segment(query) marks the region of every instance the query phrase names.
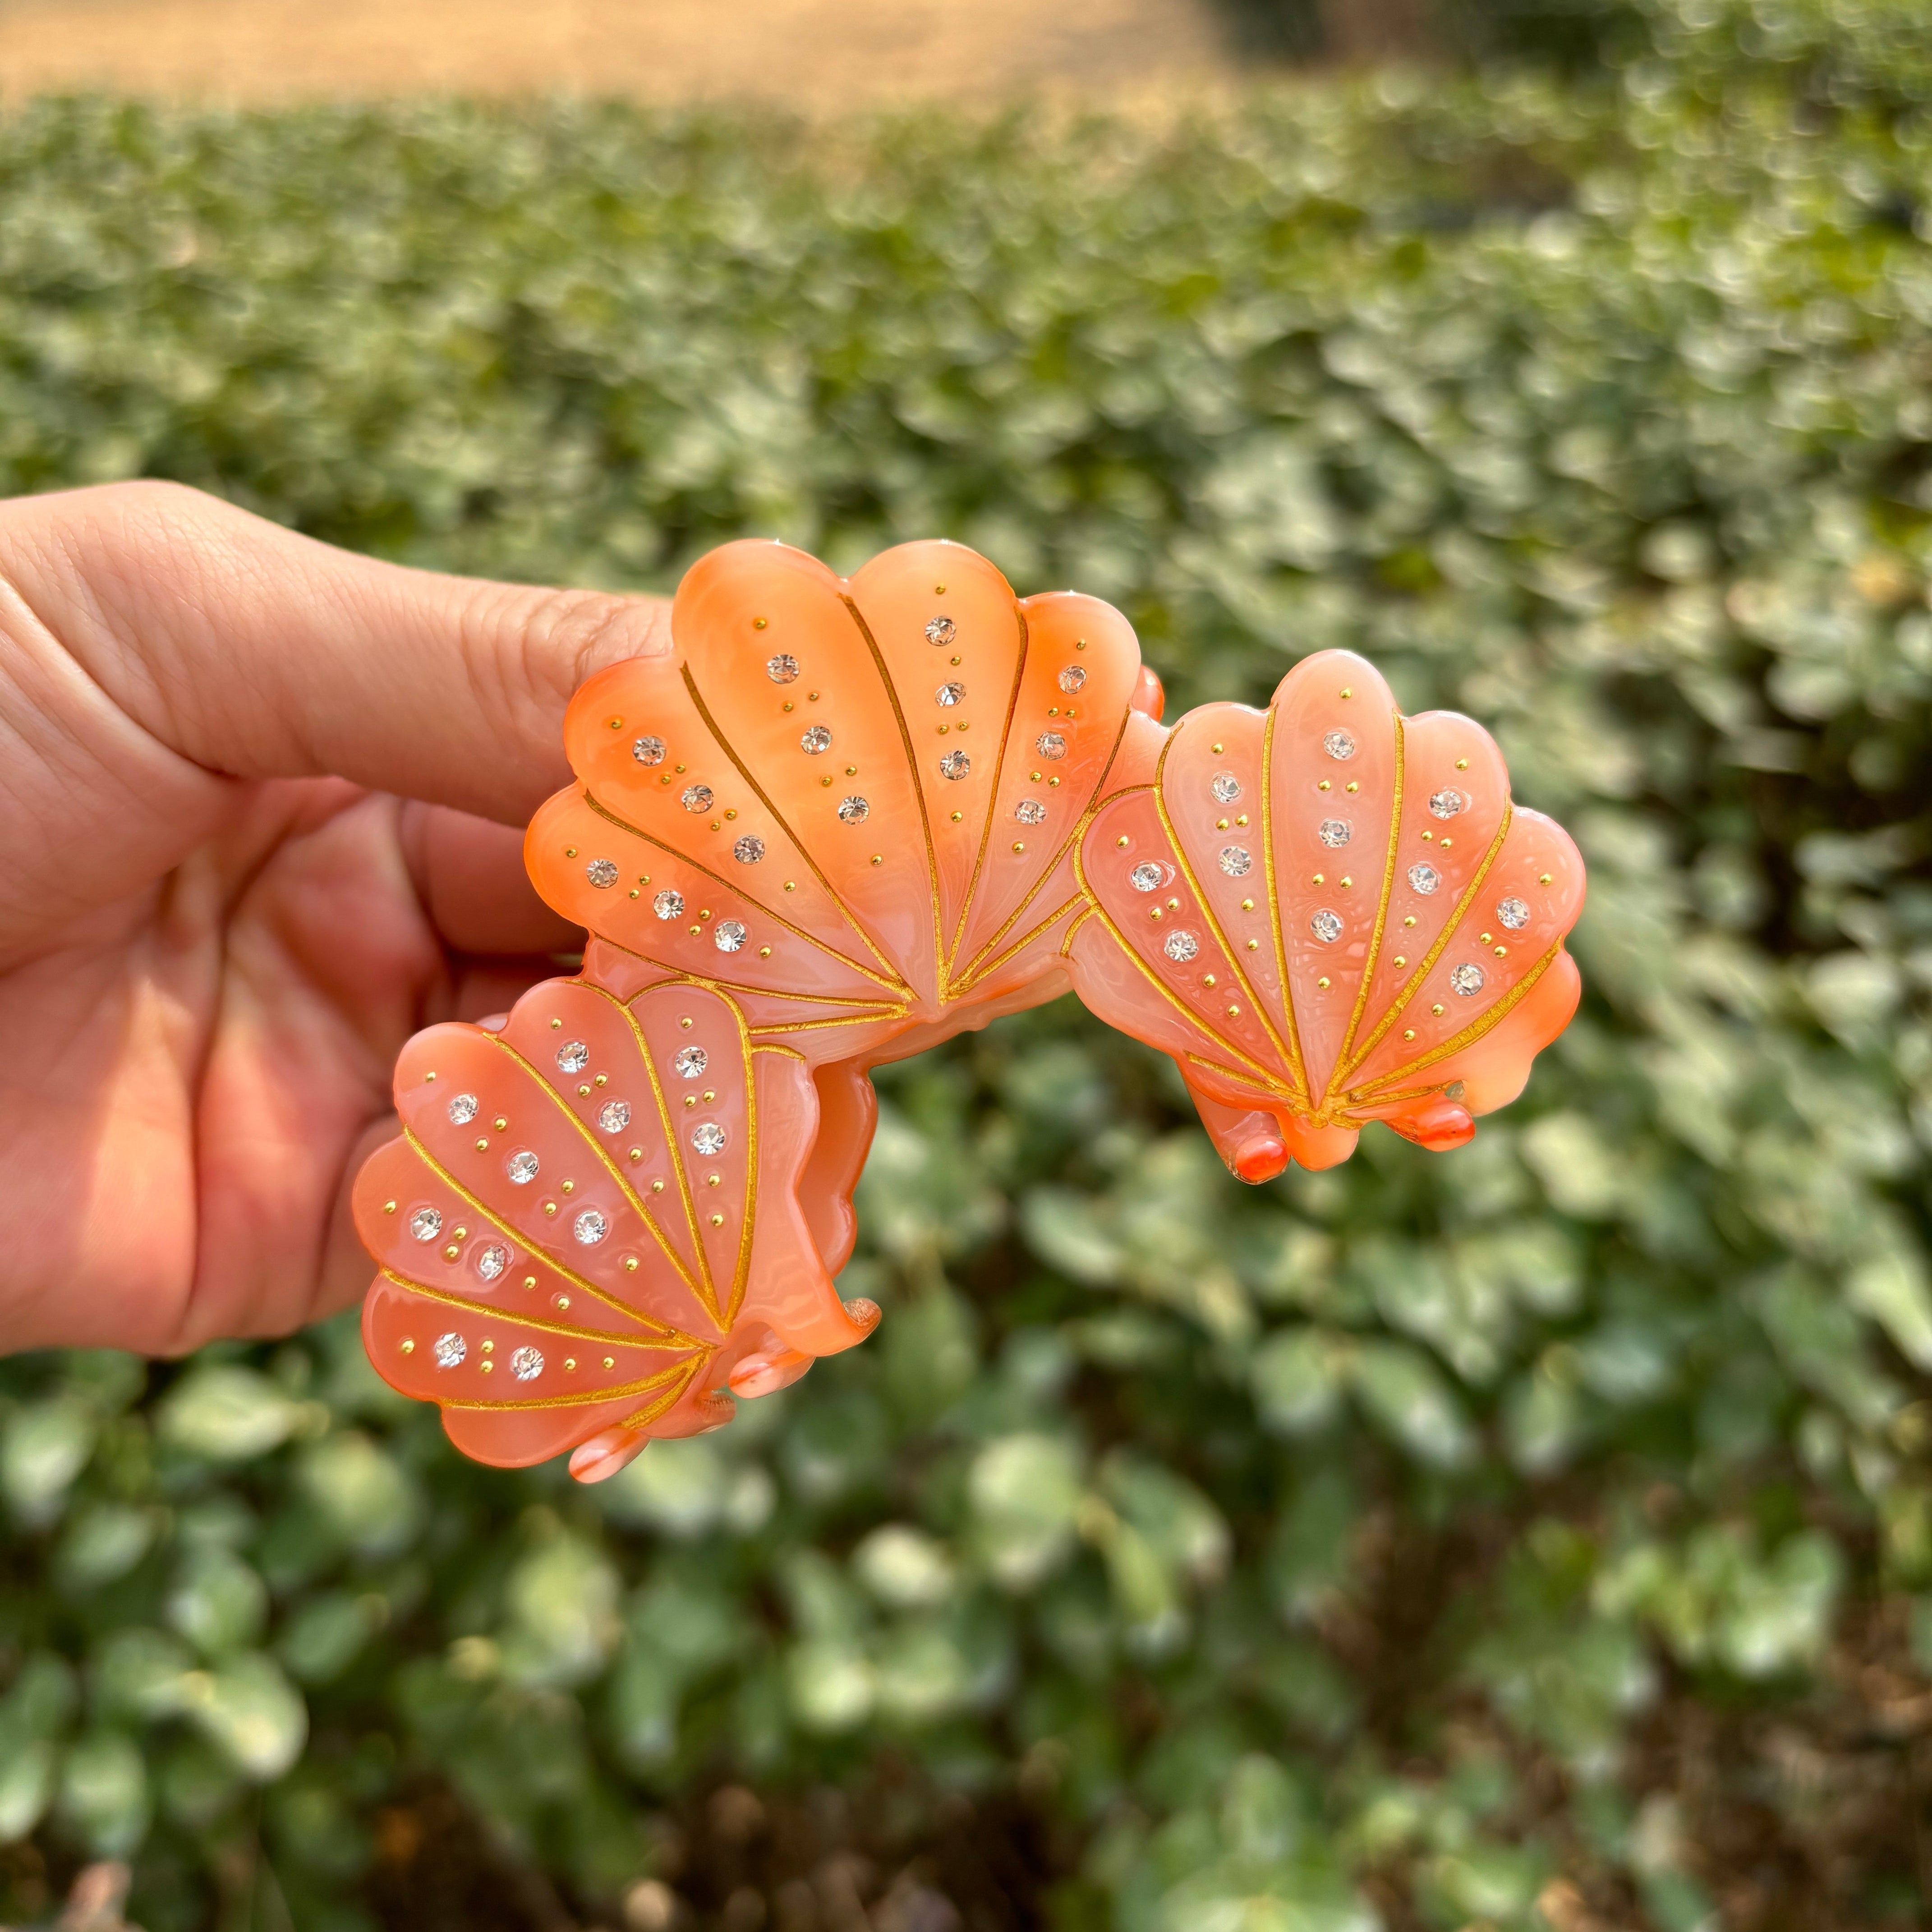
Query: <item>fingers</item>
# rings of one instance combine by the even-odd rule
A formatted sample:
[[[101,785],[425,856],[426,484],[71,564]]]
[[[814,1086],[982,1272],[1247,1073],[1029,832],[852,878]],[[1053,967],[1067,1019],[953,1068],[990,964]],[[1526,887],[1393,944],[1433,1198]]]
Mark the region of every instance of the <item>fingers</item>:
[[[370,788],[451,806],[506,824],[519,824],[569,775],[560,749],[562,714],[571,694],[590,673],[619,658],[669,647],[668,607],[658,600],[492,584],[404,568],[335,550],[178,485],[130,483],[0,503],[0,575],[26,610],[124,716],[168,748],[208,770],[248,778],[335,774]]]
[[[530,880],[524,862],[522,835],[518,830],[440,807],[413,806],[404,809],[401,830],[405,856],[418,892],[441,940],[452,951],[467,955],[548,955],[581,951],[585,935],[542,902]]]

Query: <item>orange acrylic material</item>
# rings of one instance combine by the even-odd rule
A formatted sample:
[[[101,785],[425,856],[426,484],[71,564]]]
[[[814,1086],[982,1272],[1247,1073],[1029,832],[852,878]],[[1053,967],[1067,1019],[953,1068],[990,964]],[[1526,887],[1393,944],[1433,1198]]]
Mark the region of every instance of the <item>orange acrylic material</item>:
[[[884,554],[848,580],[784,545],[745,542],[710,553],[687,574],[673,608],[671,649],[600,673],[576,695],[565,729],[576,782],[539,809],[525,850],[538,891],[590,935],[580,975],[535,988],[500,1025],[434,1027],[406,1048],[395,1080],[404,1135],[371,1156],[355,1190],[358,1228],[380,1265],[364,1322],[371,1360],[398,1389],[440,1405],[452,1440],[479,1460],[514,1466],[572,1450],[573,1474],[594,1480],[617,1469],[652,1436],[694,1433],[869,1333],[878,1311],[832,1288],[855,1237],[850,1200],[877,1118],[868,1069],[1074,987],[1100,1017],[1174,1056],[1223,1159],[1246,1180],[1342,1160],[1373,1120],[1434,1149],[1462,1144],[1479,1114],[1509,1100],[1575,1007],[1579,982],[1562,942],[1582,904],[1582,866],[1559,827],[1510,803],[1502,760],[1480,727],[1453,713],[1402,719],[1373,668],[1348,652],[1321,652],[1288,674],[1267,711],[1210,704],[1164,729],[1162,692],[1118,612],[1073,592],[1019,598],[986,560],[949,543],[913,543]]]

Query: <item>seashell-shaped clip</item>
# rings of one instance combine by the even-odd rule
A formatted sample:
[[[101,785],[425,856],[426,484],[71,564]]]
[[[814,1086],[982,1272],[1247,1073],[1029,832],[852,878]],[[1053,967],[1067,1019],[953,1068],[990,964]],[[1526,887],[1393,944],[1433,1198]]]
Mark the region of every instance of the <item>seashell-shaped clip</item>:
[[[1225,1159],[1246,1180],[1270,1178],[1292,1160],[1319,1168],[1347,1158],[1364,1123],[1379,1120],[1426,1148],[1448,1149],[1472,1136],[1474,1119],[1520,1093],[1534,1055],[1568,1024],[1580,984],[1562,941],[1581,910],[1584,870],[1572,842],[1550,819],[1512,805],[1504,762],[1486,732],[1459,713],[1400,716],[1384,680],[1360,656],[1331,650],[1307,658],[1283,679],[1268,711],[1214,704],[1189,713],[1166,737],[1150,782],[1109,796],[1084,836],[1080,872],[1093,905],[1070,944],[1078,992],[1100,1018],[1173,1054]]]

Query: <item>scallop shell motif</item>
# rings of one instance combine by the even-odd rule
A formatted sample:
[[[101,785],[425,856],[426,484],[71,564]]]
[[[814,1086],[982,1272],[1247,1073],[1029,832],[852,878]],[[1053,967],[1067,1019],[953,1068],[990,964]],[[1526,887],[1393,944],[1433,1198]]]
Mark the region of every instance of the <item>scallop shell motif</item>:
[[[584,980],[551,980],[531,989],[497,1027],[440,1024],[411,1040],[395,1070],[394,1099],[404,1131],[364,1164],[353,1190],[356,1227],[380,1268],[364,1304],[364,1337],[372,1362],[394,1388],[441,1407],[447,1433],[463,1452],[488,1464],[518,1466],[588,1445],[592,1465],[616,1467],[648,1437],[694,1433],[729,1418],[729,1390],[758,1394],[795,1378],[813,1359],[860,1341],[878,1317],[870,1304],[842,1305],[797,1196],[799,1178],[820,1124],[813,1082],[796,1053],[754,1041],[742,1010],[727,996],[688,984],[664,984],[626,1004]],[[674,1073],[676,1056],[694,1044],[706,1051],[702,1086]],[[614,1137],[602,1123],[614,1101],[630,1108],[625,1131]],[[478,1102],[473,1115],[448,1104],[458,1092]],[[411,1232],[438,1217],[432,1240]]]
[[[1060,944],[1082,904],[1072,853],[1102,788],[1148,766],[1160,735],[1132,628],[1108,605],[1069,592],[1020,599],[984,558],[946,542],[912,543],[884,553],[848,580],[796,549],[747,541],[713,550],[687,573],[674,603],[670,652],[616,665],[589,682],[569,707],[565,740],[578,784],[549,800],[532,824],[525,850],[531,875],[549,903],[594,935],[585,973],[622,996],[670,974],[727,990],[742,1004],[755,1037],[793,1044],[812,1063],[876,1060],[893,1036],[915,1028],[937,1040],[994,1001],[1004,1010],[1052,992]],[[667,745],[662,764],[640,766],[631,746],[642,728]],[[712,937],[729,920],[747,936],[725,965]],[[620,868],[617,890],[592,886],[586,866],[607,859]],[[764,842],[757,867],[732,863],[734,845],[748,837]],[[775,686],[765,668],[776,652],[798,664],[796,678]],[[682,916],[661,921],[651,908],[667,890],[682,897]],[[710,794],[707,812],[694,815],[679,803],[695,787]],[[1018,814],[1024,800],[1046,804],[1037,823]]]
[[[1582,908],[1584,868],[1569,837],[1546,817],[1511,805],[1506,767],[1492,739],[1470,718],[1445,712],[1402,718],[1379,674],[1354,653],[1324,651],[1303,661],[1282,681],[1267,712],[1217,704],[1191,712],[1166,736],[1151,780],[1108,798],[1084,836],[1079,870],[1094,904],[1069,946],[1078,992],[1098,1016],[1174,1056],[1225,1159],[1244,1179],[1266,1179],[1292,1159],[1318,1168],[1347,1158],[1363,1124],[1377,1119],[1432,1148],[1458,1146],[1473,1132],[1473,1119],[1516,1096],[1535,1054],[1559,1033],[1575,1010],[1580,980],[1562,942]],[[1133,886],[1134,868],[1150,860],[1172,866],[1174,880],[1153,905]],[[1249,813],[1238,813],[1215,794],[1216,772],[1238,773]],[[1178,962],[1162,946],[1176,926],[1200,934],[1197,952]],[[1427,801],[1452,788],[1467,801],[1451,820],[1432,814]],[[1323,842],[1323,823],[1346,815],[1353,830],[1346,850]],[[1428,895],[1411,889],[1409,869],[1424,863],[1439,877]],[[1353,743],[1346,763],[1324,750],[1342,734]],[[1229,867],[1229,848],[1250,855],[1244,870]]]

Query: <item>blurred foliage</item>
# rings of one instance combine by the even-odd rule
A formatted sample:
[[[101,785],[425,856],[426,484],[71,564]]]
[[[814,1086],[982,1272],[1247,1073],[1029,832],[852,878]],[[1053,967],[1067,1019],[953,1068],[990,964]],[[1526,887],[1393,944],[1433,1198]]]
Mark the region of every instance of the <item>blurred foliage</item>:
[[[1300,653],[1336,644],[1371,652],[1408,709],[1455,704],[1497,731],[1522,797],[1573,826],[1592,865],[1582,1012],[1515,1107],[1446,1157],[1372,1131],[1349,1166],[1246,1192],[1220,1171],[1165,1066],[1063,1003],[891,1070],[847,1286],[886,1306],[880,1335],[710,1438],[658,1446],[606,1487],[468,1466],[363,1363],[353,1322],[169,1366],[93,1355],[0,1364],[0,1916],[40,1912],[85,1858],[130,1858],[142,1923],[352,1930],[383,1912],[429,1809],[458,1804],[500,1870],[496,1922],[675,1924],[698,1820],[892,1786],[918,1822],[1018,1807],[1047,1845],[1009,1922],[1161,1932],[1916,1924],[1932,1755],[1932,28],[1898,0],[1646,0],[1645,48],[1606,79],[1322,83],[1194,120],[917,119],[839,130],[588,106],[219,114],[41,104],[0,124],[0,486],[172,476],[346,544],[463,570],[660,589],[721,538],[774,533],[850,566],[896,539],[943,532],[984,548],[1026,591],[1070,581],[1124,606],[1180,708],[1210,695],[1260,700]],[[772,1892],[782,1932],[857,1924],[854,1866]],[[923,1932],[958,1922],[933,1890],[892,1892],[873,1922]],[[764,1895],[741,1888],[722,1922],[753,1932]]]

